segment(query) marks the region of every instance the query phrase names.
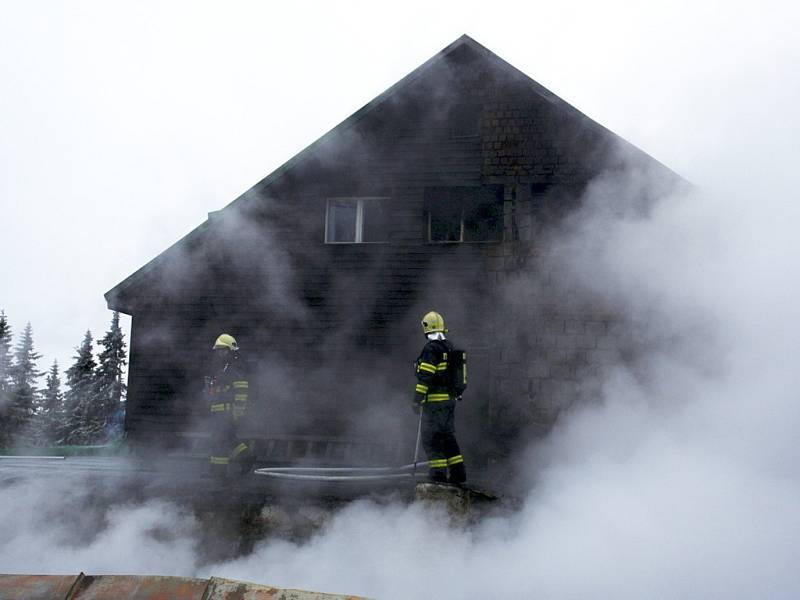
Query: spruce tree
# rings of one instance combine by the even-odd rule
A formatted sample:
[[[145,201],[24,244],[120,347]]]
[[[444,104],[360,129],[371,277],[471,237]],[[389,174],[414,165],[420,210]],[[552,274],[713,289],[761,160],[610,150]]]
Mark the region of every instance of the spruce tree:
[[[65,429],[64,416],[64,399],[61,387],[58,363],[56,359],[47,374],[46,387],[42,394],[42,403],[39,418],[40,426],[39,430],[41,440],[48,445],[56,443],[62,438]]]
[[[8,446],[10,443],[11,429],[11,425],[8,413],[11,401],[11,373],[13,362],[11,348],[12,338],[11,329],[4,311],[0,311],[0,447]]]
[[[112,317],[110,329],[98,343],[105,348],[99,355],[99,364],[96,372],[95,395],[97,404],[95,412],[96,417],[102,425],[106,438],[114,437],[117,433],[114,429],[120,413],[123,409],[123,401],[126,391],[126,386],[123,381],[123,375],[126,364],[126,356],[124,336],[119,323],[120,319],[119,312],[115,311]]]
[[[11,372],[12,358],[11,346],[12,340],[11,328],[4,311],[0,310],[0,389],[7,390],[9,385]]]
[[[93,417],[95,371],[96,365],[92,349],[93,340],[91,332],[87,330],[81,345],[76,349],[75,362],[66,372],[66,382],[69,389],[65,394],[66,428],[61,442],[71,444],[83,444],[88,443],[98,435],[98,429]]]
[[[11,432],[15,443],[28,443],[32,441],[29,427],[38,405],[38,396],[39,392],[36,386],[38,380],[42,374],[37,367],[37,361],[42,357],[34,349],[31,323],[27,323],[25,328],[14,350],[14,363],[11,369],[11,387],[10,402],[7,414],[10,422]]]

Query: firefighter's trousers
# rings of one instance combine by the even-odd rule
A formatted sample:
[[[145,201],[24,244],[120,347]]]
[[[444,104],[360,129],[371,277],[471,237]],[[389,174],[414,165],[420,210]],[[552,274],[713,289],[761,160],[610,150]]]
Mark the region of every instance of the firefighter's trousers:
[[[239,476],[247,472],[252,461],[252,451],[249,444],[238,437],[234,422],[226,415],[221,418],[212,419],[210,446],[210,456],[209,461],[212,474],[217,478],[224,479]]]
[[[429,462],[429,473],[432,481],[459,484],[466,481],[466,472],[463,458],[455,434],[454,422],[455,400],[437,402],[425,402],[423,406],[421,440]]]

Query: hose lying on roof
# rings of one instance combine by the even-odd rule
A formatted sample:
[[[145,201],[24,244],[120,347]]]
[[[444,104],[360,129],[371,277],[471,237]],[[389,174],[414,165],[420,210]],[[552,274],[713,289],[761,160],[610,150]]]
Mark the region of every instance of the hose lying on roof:
[[[395,479],[406,479],[415,477],[417,473],[415,467],[420,468],[419,475],[428,476],[424,469],[428,462],[420,462],[396,467],[272,467],[256,469],[254,474],[279,479],[314,481],[351,481],[355,482],[388,480]]]
[[[0,459],[11,460],[65,460],[66,456],[29,455],[0,455]]]

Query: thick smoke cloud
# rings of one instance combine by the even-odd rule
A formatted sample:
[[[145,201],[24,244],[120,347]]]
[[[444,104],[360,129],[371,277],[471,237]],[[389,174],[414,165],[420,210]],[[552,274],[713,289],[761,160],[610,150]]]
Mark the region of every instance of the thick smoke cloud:
[[[210,565],[197,559],[198,523],[176,506],[161,502],[115,506],[82,529],[94,532],[89,538],[74,537],[64,515],[80,514],[89,497],[76,493],[53,496],[36,483],[10,485],[1,491],[4,506],[18,507],[3,514],[0,566],[5,571],[213,574],[279,585],[363,594],[383,598],[501,596],[577,598],[593,597],[792,598],[800,592],[800,582],[793,559],[800,551],[800,470],[794,457],[800,416],[796,400],[798,372],[794,367],[798,309],[791,299],[798,284],[793,208],[786,206],[791,188],[749,190],[739,186],[698,188],[657,204],[646,217],[633,211],[607,211],[609,191],[624,199],[630,180],[599,181],[588,190],[584,209],[569,221],[553,254],[563,276],[592,296],[619,307],[647,343],[639,360],[609,369],[600,398],[571,408],[547,440],[529,449],[524,469],[531,489],[518,513],[494,516],[469,529],[455,527],[445,515],[416,506],[352,504],[335,516],[319,534],[303,544],[264,539],[248,557]]]
[[[160,500],[144,501],[134,499],[130,486],[120,487],[121,480],[105,481],[76,472],[69,476],[48,477],[25,480],[4,479],[0,484],[0,495],[4,509],[0,514],[0,526],[3,542],[0,552],[0,571],[7,573],[37,573],[74,574],[83,571],[88,572],[146,574],[159,573],[178,574],[183,572],[197,560],[197,546],[195,540],[197,523],[192,515],[175,504]]]
[[[793,188],[751,189],[741,181],[703,187],[663,200],[644,216],[625,202],[638,196],[643,184],[639,176],[597,180],[587,191],[584,208],[568,222],[550,258],[568,286],[619,308],[641,343],[638,358],[609,370],[598,399],[572,407],[546,442],[530,449],[527,465],[531,488],[520,514],[490,520],[469,531],[455,532],[441,516],[421,514],[418,507],[385,509],[357,505],[343,512],[323,535],[301,547],[266,543],[247,559],[219,567],[237,577],[257,574],[259,565],[269,565],[266,575],[287,583],[307,580],[320,589],[344,589],[383,597],[436,596],[457,598],[472,595],[576,598],[591,597],[796,597],[800,584],[792,558],[798,551],[800,479],[793,452],[800,413],[796,402],[797,378],[793,353],[797,338],[797,308],[789,299],[797,286],[797,244],[792,226],[795,209],[785,205]]]

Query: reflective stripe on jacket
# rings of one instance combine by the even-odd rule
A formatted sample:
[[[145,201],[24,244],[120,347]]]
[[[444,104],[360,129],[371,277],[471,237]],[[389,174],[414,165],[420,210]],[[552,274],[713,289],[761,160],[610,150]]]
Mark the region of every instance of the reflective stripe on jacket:
[[[419,403],[426,402],[440,402],[450,400],[453,396],[448,375],[448,355],[452,348],[450,343],[446,340],[428,340],[416,362],[415,372],[417,381],[415,388],[415,401]]]
[[[246,414],[249,396],[249,381],[235,363],[230,365],[217,376],[212,378],[207,390],[210,414],[220,416],[229,416],[234,421],[238,421]]]

